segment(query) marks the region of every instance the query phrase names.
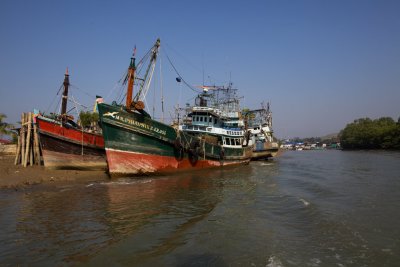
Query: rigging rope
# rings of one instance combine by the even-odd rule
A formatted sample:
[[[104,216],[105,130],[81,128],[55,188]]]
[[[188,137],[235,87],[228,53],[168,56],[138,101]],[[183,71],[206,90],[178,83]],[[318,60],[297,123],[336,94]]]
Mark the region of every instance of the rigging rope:
[[[49,105],[45,111],[46,112],[51,112],[49,111],[52,106],[54,103],[57,97],[58,93],[54,96],[54,97],[52,101],[51,101]],[[57,103],[56,108],[58,105]]]
[[[161,65],[162,67],[161,60],[161,56],[160,58],[160,80],[161,96],[161,103],[162,107],[161,105],[162,113],[162,122],[164,122],[164,116],[165,118],[164,109],[164,103],[163,86],[163,81],[162,70]]]
[[[92,98],[96,97],[95,96],[87,92],[72,84],[71,83],[69,88],[73,89],[77,89],[79,91]]]
[[[168,55],[166,51],[164,49],[165,53],[165,54],[168,60],[172,67],[183,83],[193,91],[197,93],[200,93],[200,91],[199,91],[191,86],[191,85],[188,84],[179,73],[176,68],[173,64]]]

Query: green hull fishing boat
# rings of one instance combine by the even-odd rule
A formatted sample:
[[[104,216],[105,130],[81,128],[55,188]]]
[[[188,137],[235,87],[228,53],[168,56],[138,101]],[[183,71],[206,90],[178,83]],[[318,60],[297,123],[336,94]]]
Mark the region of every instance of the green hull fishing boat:
[[[253,147],[244,147],[240,145],[226,145],[224,133],[215,132],[208,134],[204,132],[189,132],[180,127],[174,127],[152,119],[144,109],[144,100],[152,76],[160,45],[159,38],[149,53],[150,62],[145,75],[143,79],[135,77],[135,53],[132,57],[128,71],[126,105],[119,105],[115,102],[111,105],[103,103],[98,104],[100,118],[104,139],[109,172],[111,176],[122,175],[131,175],[152,174],[173,172],[181,170],[191,170],[249,163]],[[132,101],[133,86],[136,78],[141,85],[139,90]],[[215,113],[216,123],[222,123],[222,119]],[[237,135],[237,140],[241,137]]]

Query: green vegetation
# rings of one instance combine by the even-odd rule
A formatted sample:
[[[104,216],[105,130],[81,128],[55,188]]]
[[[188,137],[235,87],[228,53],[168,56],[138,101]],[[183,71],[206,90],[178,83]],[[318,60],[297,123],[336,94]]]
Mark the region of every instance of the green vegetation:
[[[80,122],[83,127],[89,127],[93,124],[91,123],[97,123],[99,119],[99,114],[94,112],[88,112],[90,111],[84,112],[86,111],[81,111],[79,115],[80,119]]]
[[[367,118],[356,119],[354,122],[347,125],[340,133],[340,138],[341,146],[345,149],[400,149],[400,117],[397,123],[391,117],[384,117],[374,120]]]
[[[2,137],[4,135],[9,135],[12,133],[9,130],[9,129],[11,126],[11,125],[5,122],[3,122],[3,119],[5,119],[8,117],[4,114],[0,113],[0,137]]]

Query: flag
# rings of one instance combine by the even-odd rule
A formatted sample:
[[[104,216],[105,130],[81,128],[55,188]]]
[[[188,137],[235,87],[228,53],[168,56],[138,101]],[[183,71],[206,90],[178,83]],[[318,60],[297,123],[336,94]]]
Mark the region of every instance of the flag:
[[[103,103],[104,102],[104,98],[103,100],[102,96],[100,96],[96,95],[96,103]]]
[[[133,52],[133,56],[137,55],[136,54],[136,46],[135,44]]]
[[[97,95],[96,94],[96,98],[94,106],[93,112],[98,112],[98,103],[103,103],[104,101],[102,97]]]

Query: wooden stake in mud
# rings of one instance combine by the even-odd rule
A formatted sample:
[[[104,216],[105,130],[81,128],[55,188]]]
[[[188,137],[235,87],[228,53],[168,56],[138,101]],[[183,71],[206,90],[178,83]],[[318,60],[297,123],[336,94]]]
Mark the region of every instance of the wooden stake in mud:
[[[17,146],[15,159],[14,164],[16,165],[20,163],[21,155],[21,129],[23,128],[21,128],[18,135]]]
[[[33,140],[34,142],[33,135],[32,118],[32,113],[29,113],[29,118],[30,138],[29,142],[30,142],[29,148],[30,162],[29,160],[30,166],[32,166],[34,165],[34,147]]]
[[[41,164],[41,160],[40,145],[38,133],[38,129],[37,125],[33,121],[32,113],[31,112],[27,113],[21,113],[21,128],[19,132],[18,140],[15,159],[14,164],[16,165],[20,164],[26,167],[28,163],[32,166],[36,164],[39,165]]]
[[[37,126],[35,122],[33,126],[34,144],[34,153],[35,163],[36,165],[40,165],[41,163],[40,152],[39,143],[39,139],[38,137]]]
[[[27,134],[26,143],[25,156],[24,167],[26,167],[28,162],[28,158],[30,150],[31,128],[31,114],[30,112],[26,115],[28,115],[27,122],[28,123],[27,128]]]
[[[21,128],[20,132],[21,140],[21,165],[23,165],[25,161],[25,113],[22,113],[21,118]]]

